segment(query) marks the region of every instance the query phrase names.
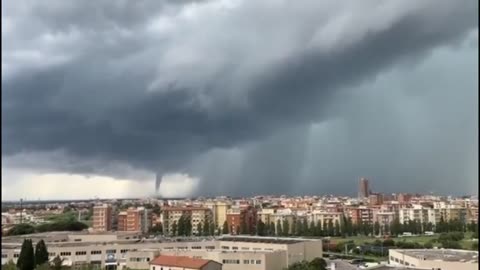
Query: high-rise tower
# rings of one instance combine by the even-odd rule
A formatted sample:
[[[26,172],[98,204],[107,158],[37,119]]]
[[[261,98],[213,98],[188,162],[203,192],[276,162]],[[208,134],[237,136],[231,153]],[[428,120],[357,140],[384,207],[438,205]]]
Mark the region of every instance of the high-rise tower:
[[[365,178],[360,178],[359,185],[358,196],[361,200],[363,198],[367,198],[369,195],[369,180]]]

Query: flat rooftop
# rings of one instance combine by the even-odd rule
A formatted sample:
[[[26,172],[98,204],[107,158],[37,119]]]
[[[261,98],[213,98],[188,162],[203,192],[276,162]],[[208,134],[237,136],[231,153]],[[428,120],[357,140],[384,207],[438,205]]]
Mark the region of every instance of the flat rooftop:
[[[260,243],[279,244],[294,244],[304,242],[304,241],[297,239],[283,239],[271,238],[251,237],[223,237],[217,240],[224,241],[241,242],[256,243]]]
[[[478,252],[472,251],[448,249],[420,249],[406,250],[394,249],[398,252],[406,255],[407,256],[413,257],[421,259],[431,260],[448,261],[473,262],[478,263]]]

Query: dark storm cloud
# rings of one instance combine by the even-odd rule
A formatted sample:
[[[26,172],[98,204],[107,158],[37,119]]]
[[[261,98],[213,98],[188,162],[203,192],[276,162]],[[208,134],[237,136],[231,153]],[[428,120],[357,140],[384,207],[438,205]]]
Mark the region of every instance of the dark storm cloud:
[[[190,169],[199,157],[216,149],[244,148],[233,186],[224,188],[223,192],[247,190],[253,186],[266,190],[285,192],[291,189],[289,180],[303,175],[308,127],[309,123],[329,119],[336,114],[332,104],[337,104],[339,90],[352,88],[403,62],[422,57],[436,47],[457,42],[477,26],[477,1],[426,1],[420,5],[413,1],[393,1],[389,4],[372,1],[347,6],[330,2],[308,1],[301,5],[284,4],[246,3],[218,8],[220,1],[157,1],[121,2],[101,1],[97,3],[58,1],[52,6],[27,2],[11,3],[4,8],[9,25],[2,33],[2,41],[6,46],[1,64],[11,70],[2,81],[2,156],[7,157],[20,153],[62,151],[74,161],[68,166],[51,164],[53,170],[67,170],[71,172],[116,174],[115,169],[104,171],[108,164],[117,162],[144,170],[179,171]],[[34,21],[37,34],[26,26]],[[262,162],[272,160],[269,168],[262,168]],[[356,15],[371,10],[370,17]],[[289,21],[299,15],[303,18],[297,22]],[[207,179],[202,180],[210,186],[215,184]],[[230,180],[213,178],[217,183]],[[237,179],[246,179],[242,186]],[[393,8],[398,9],[395,13],[387,12]],[[268,181],[278,181],[274,187]]]

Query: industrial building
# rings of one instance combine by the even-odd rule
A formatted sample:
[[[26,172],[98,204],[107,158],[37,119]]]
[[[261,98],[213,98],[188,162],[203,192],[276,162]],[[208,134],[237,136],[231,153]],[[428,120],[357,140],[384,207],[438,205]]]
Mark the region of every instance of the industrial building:
[[[246,270],[250,269],[267,270],[275,270],[282,269],[296,262],[304,260],[311,260],[317,257],[322,257],[322,240],[314,239],[274,238],[252,236],[248,237],[239,237],[233,236],[213,238],[170,238],[148,239],[141,238],[139,234],[118,232],[99,234],[58,232],[36,235],[30,235],[19,237],[6,237],[2,239],[2,265],[10,260],[17,261],[23,239],[28,238],[35,242],[42,239],[46,242],[50,259],[58,255],[63,259],[66,265],[77,266],[88,264],[96,266],[100,269],[108,265],[110,269],[122,269],[127,267],[131,269],[150,269],[149,265],[152,260],[160,255],[173,256],[184,256],[198,259],[211,260],[223,265],[222,270]]]
[[[408,249],[404,250],[400,249],[389,249],[389,261],[390,265],[431,269],[452,270],[474,270],[478,269],[478,251],[472,251],[448,249]]]

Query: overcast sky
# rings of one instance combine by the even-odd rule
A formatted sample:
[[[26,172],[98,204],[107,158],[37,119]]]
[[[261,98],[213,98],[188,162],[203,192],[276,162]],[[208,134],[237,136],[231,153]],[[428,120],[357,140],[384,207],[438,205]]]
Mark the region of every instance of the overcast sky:
[[[147,196],[154,192],[155,172],[163,176],[160,194],[167,196],[280,194],[356,194],[358,178],[371,178],[372,190],[384,192],[433,192],[447,194],[472,194],[478,189],[478,0],[440,0],[290,1],[276,0],[254,1],[228,0],[196,1],[119,1],[18,0],[3,2],[2,17],[2,195],[4,200],[25,197],[33,199]]]

